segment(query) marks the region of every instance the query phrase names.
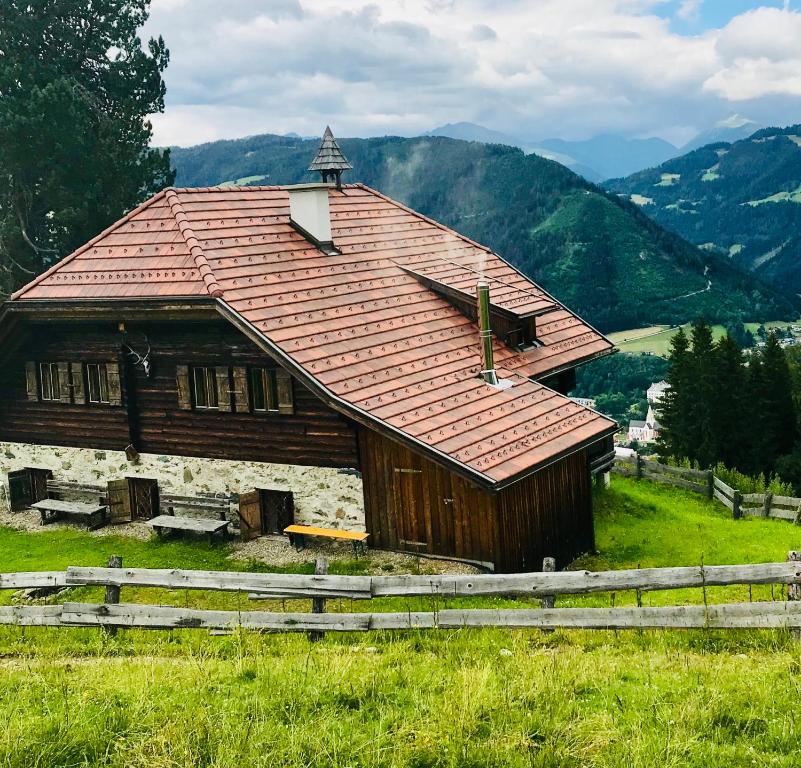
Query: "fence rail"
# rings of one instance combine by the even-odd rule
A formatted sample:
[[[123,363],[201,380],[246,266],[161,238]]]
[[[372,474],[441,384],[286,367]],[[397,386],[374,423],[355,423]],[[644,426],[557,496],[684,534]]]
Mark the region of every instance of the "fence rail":
[[[504,575],[376,576],[299,575],[202,571],[123,569],[119,558],[112,558],[117,567],[100,568],[70,567],[66,571],[0,574],[0,589],[59,589],[81,586],[105,586],[107,590],[104,604],[69,602],[57,605],[22,605],[0,606],[0,624],[23,626],[101,627],[112,633],[120,628],[229,630],[237,627],[264,632],[349,632],[469,627],[622,629],[633,628],[801,628],[801,602],[765,602],[655,607],[552,608],[554,596],[635,590],[639,592],[713,586],[787,584],[790,598],[801,592],[801,554],[793,552],[784,563],[656,568],[599,572],[581,571],[546,572]],[[343,613],[206,610],[160,605],[119,603],[119,589],[133,587],[244,592],[256,601],[271,598],[311,598],[318,608],[328,598],[355,598],[442,596],[451,597],[504,595],[540,598],[545,608],[495,609],[448,609],[427,611]]]
[[[274,632],[363,632],[375,630],[450,629],[488,627],[523,628],[624,629],[690,629],[694,628],[727,629],[801,629],[801,602],[754,602],[711,605],[696,605],[653,607],[518,609],[477,609],[382,613],[281,613],[277,612],[205,610],[138,604],[104,604],[66,603],[62,605],[0,607],[0,624],[27,626],[229,630],[238,628]]]
[[[736,520],[744,515],[785,520],[801,525],[801,498],[774,495],[770,493],[743,493],[727,484],[710,470],[706,471],[666,465],[636,454],[628,457],[617,456],[611,471],[618,474],[639,479],[643,478],[703,494],[720,502],[731,511]]]

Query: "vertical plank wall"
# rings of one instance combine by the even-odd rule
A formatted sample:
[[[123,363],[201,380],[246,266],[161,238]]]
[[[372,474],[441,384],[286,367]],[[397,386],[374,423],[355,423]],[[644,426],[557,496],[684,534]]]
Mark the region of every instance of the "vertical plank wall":
[[[364,489],[366,524],[372,547],[451,556],[494,564],[496,558],[495,513],[495,497],[411,450],[369,429],[359,428],[360,459]]]
[[[498,523],[500,546],[504,560],[499,565],[499,571],[524,571],[541,570],[543,557],[555,557],[558,567],[564,567],[579,555],[594,550],[591,480],[586,451],[580,451],[503,490],[498,493]]]
[[[487,492],[407,448],[371,430],[359,428],[359,443],[364,489],[366,524],[372,547],[443,555],[494,564],[496,572],[507,572],[540,570],[544,556],[556,557],[559,567],[565,566],[577,556],[594,548],[591,488],[586,452],[577,453],[497,493]]]

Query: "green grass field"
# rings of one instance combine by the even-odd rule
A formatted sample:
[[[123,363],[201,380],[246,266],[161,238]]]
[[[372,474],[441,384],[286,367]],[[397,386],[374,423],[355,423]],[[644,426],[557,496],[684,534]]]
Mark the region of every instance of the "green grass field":
[[[678,327],[661,326],[657,325],[607,334],[609,338],[622,352],[631,353],[650,353],[664,357],[668,357],[672,337],[678,331]],[[771,321],[763,324],[767,329],[774,328],[779,328],[783,329],[796,324],[784,321]],[[715,325],[711,327],[716,341],[725,334],[725,328],[721,325]],[[760,323],[744,323],[745,327],[754,334],[759,327]],[[691,329],[691,324],[685,324],[683,327],[688,334]]]
[[[801,646],[783,632],[553,632],[494,630],[329,636],[313,645],[303,636],[235,634],[215,638],[201,631],[171,632],[122,631],[114,639],[96,631],[0,628],[0,767],[91,766],[169,768],[181,766],[381,766],[539,766],[543,767],[796,766],[801,758],[797,705],[801,684]],[[602,568],[783,560],[789,548],[801,548],[801,529],[783,521],[752,519],[734,521],[722,506],[689,493],[616,477],[610,490],[596,496],[598,554],[585,557],[575,567]],[[2,571],[33,570],[104,562],[111,552],[123,554],[127,565],[196,568],[253,568],[227,558],[227,549],[198,542],[144,542],[57,530],[25,534],[0,528]],[[123,589],[123,599],[215,606],[242,598],[196,593]],[[703,600],[701,590],[645,594],[645,604]],[[708,590],[708,602],[749,597],[739,588]],[[367,562],[334,563],[332,570],[357,573]],[[609,605],[609,595],[593,597],[589,604]],[[557,600],[557,605],[579,604],[575,598]],[[618,594],[616,605],[634,598]],[[408,608],[426,607],[417,598]],[[768,587],[753,598],[770,596]]]

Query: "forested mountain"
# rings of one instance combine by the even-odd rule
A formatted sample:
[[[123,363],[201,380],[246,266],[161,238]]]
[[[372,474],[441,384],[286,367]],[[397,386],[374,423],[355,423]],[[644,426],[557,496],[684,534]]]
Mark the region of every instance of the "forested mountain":
[[[763,320],[794,315],[788,300],[733,268],[722,258],[702,252],[654,223],[633,204],[596,187],[559,164],[506,146],[464,142],[441,137],[387,138],[340,140],[341,147],[355,168],[346,180],[363,182],[493,248],[602,330],[607,331],[658,322],[684,322],[703,314],[713,322],[734,319]],[[305,170],[317,148],[317,141],[264,135],[171,151],[179,186],[207,186],[226,182],[282,184],[312,180]]]
[[[655,220],[705,249],[727,258],[733,263],[786,290],[801,292],[801,125],[780,129],[763,129],[746,139],[731,143],[712,144],[666,162],[657,168],[606,183],[609,189],[639,203],[644,211]]]

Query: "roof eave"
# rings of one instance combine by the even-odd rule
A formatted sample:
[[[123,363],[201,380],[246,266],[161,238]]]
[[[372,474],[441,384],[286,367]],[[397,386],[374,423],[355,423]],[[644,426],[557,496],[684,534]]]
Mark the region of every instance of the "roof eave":
[[[566,458],[575,454],[604,439],[614,435],[619,430],[619,426],[616,422],[609,426],[605,431],[597,435],[587,439],[557,454],[546,461],[531,468],[524,470],[517,474],[496,483],[494,489],[496,491],[501,491],[553,465]]]

